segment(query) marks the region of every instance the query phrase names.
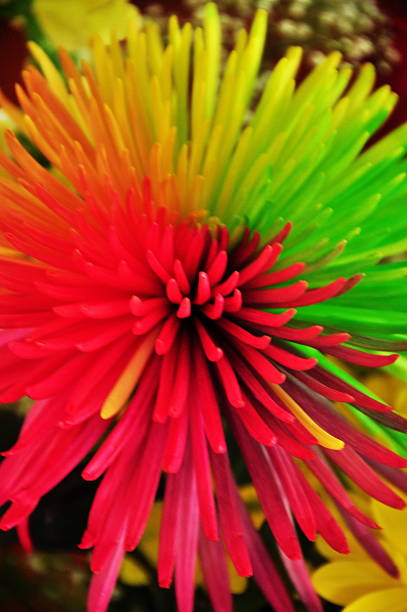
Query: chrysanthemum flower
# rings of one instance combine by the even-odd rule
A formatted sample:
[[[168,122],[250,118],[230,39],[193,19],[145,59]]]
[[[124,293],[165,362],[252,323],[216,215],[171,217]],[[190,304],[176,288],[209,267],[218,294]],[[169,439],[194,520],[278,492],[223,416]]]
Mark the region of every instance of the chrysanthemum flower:
[[[0,260],[1,401],[13,401],[25,394],[36,400],[18,440],[1,467],[0,503],[12,501],[0,522],[2,530],[17,526],[26,542],[27,519],[41,497],[85,457],[84,479],[101,479],[80,547],[93,548],[91,566],[95,574],[88,597],[90,610],[105,610],[125,551],[134,549],[140,541],[161,479],[165,487],[158,559],[159,584],[168,588],[174,575],[179,611],[192,611],[197,554],[215,611],[231,610],[225,554],[230,556],[240,576],[253,575],[276,612],[293,610],[292,603],[238,493],[226,449],[237,442],[287,570],[309,610],[321,609],[306,575],[295,524],[313,541],[318,531],[336,551],[347,551],[346,537],[293,460],[302,459],[338,503],[354,531],[375,524],[355,506],[336,475],[337,466],[371,495],[397,509],[405,504],[375,473],[383,464],[398,483],[404,461],[351,426],[334,408],[333,401],[346,402],[387,426],[404,430],[406,422],[386,405],[345,381],[328,357],[375,368],[391,363],[396,357],[378,352],[406,348],[406,263],[374,264],[407,248],[405,207],[407,127],[364,150],[371,133],[381,125],[395,103],[395,96],[386,86],[373,93],[374,70],[367,65],[352,82],[350,69],[337,69],[339,54],[334,53],[296,88],[294,78],[302,55],[293,47],[275,68],[256,110],[246,119],[265,37],[266,14],[259,10],[249,35],[242,31],[221,75],[219,24],[214,4],[206,8],[203,29],[180,28],[172,17],[165,45],[155,25],[130,29],[126,44],[95,42],[92,59],[78,70],[65,52],[60,54],[65,73],[62,78],[39,48],[32,48],[43,74],[31,66],[24,75],[25,88],[18,91],[29,137],[57,170],[52,173],[37,163],[11,134],[8,139],[12,157],[0,157],[9,177],[0,179],[2,243],[16,252]]]

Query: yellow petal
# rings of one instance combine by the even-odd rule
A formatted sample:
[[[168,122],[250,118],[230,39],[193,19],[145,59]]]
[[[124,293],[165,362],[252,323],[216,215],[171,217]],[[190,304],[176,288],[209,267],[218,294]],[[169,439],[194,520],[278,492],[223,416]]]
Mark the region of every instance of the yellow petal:
[[[318,441],[321,446],[334,450],[341,450],[344,446],[344,442],[328,433],[315,422],[309,416],[294,399],[277,384],[269,383],[273,390],[300,422]]]
[[[336,561],[323,566],[316,571],[312,578],[313,585],[319,594],[326,599],[339,605],[346,605],[351,603],[356,599],[374,590],[390,589],[397,586],[399,582],[385,573],[379,566],[372,561]],[[384,612],[393,608],[384,608],[379,612]],[[364,612],[371,612],[370,610],[364,609]]]
[[[336,551],[320,536],[317,537],[315,544],[318,551],[322,556],[331,561],[365,561],[369,559],[369,558],[365,550],[358,542],[347,528],[342,526],[351,552],[344,557],[344,554]]]
[[[119,412],[127,400],[134,389],[153,350],[156,336],[158,332],[152,331],[143,341],[138,347],[134,355],[130,360],[106,398],[100,412],[102,418],[106,419],[110,418]]]
[[[397,551],[396,551],[393,546],[390,552],[387,548],[387,552],[390,554],[391,553],[392,558],[399,571],[400,575],[400,581],[402,584],[407,586],[407,556]]]
[[[405,555],[407,555],[407,508],[403,510],[397,510],[389,507],[375,500],[372,500],[373,517],[382,529],[381,536],[394,548]]]
[[[65,105],[69,105],[69,99],[68,92],[60,72],[44,50],[36,42],[30,42],[28,45],[30,52],[40,67],[52,90]]]
[[[395,588],[376,591],[365,595],[344,608],[343,612],[407,612],[407,587],[402,588]]]

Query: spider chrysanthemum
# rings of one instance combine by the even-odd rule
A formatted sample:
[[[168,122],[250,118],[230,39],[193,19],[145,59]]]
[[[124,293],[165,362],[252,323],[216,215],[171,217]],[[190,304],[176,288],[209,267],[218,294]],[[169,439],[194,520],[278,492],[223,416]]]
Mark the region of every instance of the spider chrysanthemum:
[[[96,574],[90,587],[89,609],[105,610],[125,551],[134,549],[141,538],[161,479],[165,488],[158,563],[159,584],[169,586],[174,575],[179,611],[192,611],[197,555],[214,609],[223,612],[232,609],[225,555],[230,556],[239,574],[254,576],[276,612],[288,612],[294,608],[239,495],[228,456],[229,438],[234,436],[289,574],[310,611],[320,607],[307,579],[295,524],[313,541],[318,531],[336,551],[347,551],[345,536],[301,470],[301,460],[323,484],[372,555],[392,573],[393,567],[368,530],[375,524],[354,505],[337,473],[337,468],[374,497],[396,508],[404,503],[377,475],[381,473],[403,487],[402,458],[365,436],[333,404],[340,401],[393,429],[405,430],[405,420],[351,381],[329,357],[374,368],[391,363],[396,356],[382,353],[406,348],[406,262],[375,264],[407,248],[407,219],[404,213],[407,130],[405,126],[367,149],[368,137],[381,125],[396,101],[386,86],[371,94],[374,70],[366,65],[352,82],[349,68],[338,69],[339,54],[334,53],[297,86],[294,81],[302,52],[294,47],[277,65],[256,108],[250,102],[264,41],[266,14],[259,10],[249,34],[242,30],[223,70],[220,65],[220,34],[215,5],[206,7],[203,29],[179,28],[176,18],[171,18],[165,44],[154,24],[131,28],[126,41],[105,46],[96,39],[91,60],[78,67],[61,51],[64,78],[37,46],[31,49],[43,73],[31,65],[24,74],[25,89],[18,89],[27,135],[51,164],[50,170],[36,162],[13,135],[8,135],[10,156],[2,155],[1,194],[0,326],[1,332],[0,400],[8,403],[26,395],[35,400],[19,438],[1,466],[0,503],[12,501],[0,522],[2,530],[18,526],[25,541],[27,520],[42,496],[85,458],[84,479],[101,479],[81,545],[93,549],[91,565]]]

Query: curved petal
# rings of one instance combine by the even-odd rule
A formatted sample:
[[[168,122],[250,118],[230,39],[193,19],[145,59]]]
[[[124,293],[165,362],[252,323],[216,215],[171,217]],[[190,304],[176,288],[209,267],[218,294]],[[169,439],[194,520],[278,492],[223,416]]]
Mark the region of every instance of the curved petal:
[[[391,544],[397,550],[401,552],[402,554],[407,555],[407,510],[398,511],[390,508],[375,500],[372,500],[372,505],[374,517],[377,522],[383,530],[383,535]],[[407,499],[405,495],[403,499]]]
[[[335,561],[319,568],[314,574],[312,578],[313,585],[319,594],[326,599],[339,605],[345,605],[350,604],[359,598],[369,593],[375,589],[391,589],[398,586],[400,582],[392,578],[382,570],[372,561]],[[390,610],[394,610],[390,607],[383,607],[379,611]],[[373,612],[366,608],[363,612]]]
[[[407,587],[401,588],[386,589],[370,593],[363,596],[358,599],[344,609],[343,612],[383,612],[386,610],[393,612],[407,612]]]

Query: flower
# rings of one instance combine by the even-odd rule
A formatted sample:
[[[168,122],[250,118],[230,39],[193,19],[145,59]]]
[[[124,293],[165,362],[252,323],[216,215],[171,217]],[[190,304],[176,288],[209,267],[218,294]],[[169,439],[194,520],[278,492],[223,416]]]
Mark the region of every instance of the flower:
[[[292,458],[301,458],[338,503],[354,533],[375,523],[354,505],[331,466],[338,467],[369,494],[397,509],[405,502],[376,475],[385,468],[387,478],[403,484],[402,459],[355,428],[334,408],[333,401],[346,402],[387,427],[405,430],[405,420],[361,388],[327,358],[333,356],[350,363],[378,367],[392,363],[397,356],[385,352],[406,349],[406,263],[375,264],[407,248],[404,208],[407,130],[405,126],[363,151],[370,136],[385,119],[397,100],[387,86],[371,94],[373,69],[367,64],[350,86],[351,69],[336,69],[341,57],[335,52],[296,88],[294,79],[302,51],[293,47],[274,70],[257,107],[247,119],[265,37],[267,14],[259,10],[249,34],[242,30],[220,78],[220,29],[215,4],[207,5],[202,29],[180,28],[173,16],[165,45],[155,24],[131,24],[126,43],[94,41],[92,60],[77,68],[67,54],[61,51],[64,79],[37,45],[31,49],[44,74],[30,66],[24,74],[25,89],[18,88],[27,135],[58,172],[52,172],[37,163],[11,133],[7,137],[12,157],[0,156],[8,178],[1,177],[0,231],[4,245],[16,252],[0,258],[1,401],[13,401],[26,394],[35,400],[19,438],[0,468],[0,502],[12,501],[0,522],[2,530],[17,526],[27,547],[27,520],[40,498],[85,458],[84,479],[101,479],[80,547],[93,548],[91,566],[95,574],[89,591],[89,609],[105,611],[125,552],[134,549],[142,537],[161,479],[164,491],[158,558],[159,584],[168,588],[174,575],[179,610],[192,611],[196,557],[199,553],[204,579],[215,611],[231,609],[225,550],[241,576],[253,575],[276,612],[292,611],[292,603],[238,493],[227,450],[237,442],[289,575],[310,611],[321,609],[306,573],[293,519],[312,541],[318,531],[336,551],[347,552],[346,536]]]
[[[407,611],[407,513],[406,509],[400,512],[383,505],[379,502],[367,498],[364,501],[372,518],[383,527],[376,537],[381,546],[383,546],[398,569],[399,575],[391,576],[375,563],[362,546],[348,534],[352,553],[344,559],[332,553],[328,547],[322,546],[322,554],[328,558],[329,562],[317,569],[313,576],[313,583],[318,593],[326,599],[344,607],[344,612],[381,612],[388,609],[403,612]]]
[[[32,10],[42,30],[52,43],[57,47],[61,46],[68,50],[77,51],[87,47],[89,39],[97,34],[107,41],[109,40],[110,32],[114,31],[119,38],[123,38],[129,20],[138,20],[137,9],[126,0],[69,0],[62,3],[57,0],[33,0]]]

